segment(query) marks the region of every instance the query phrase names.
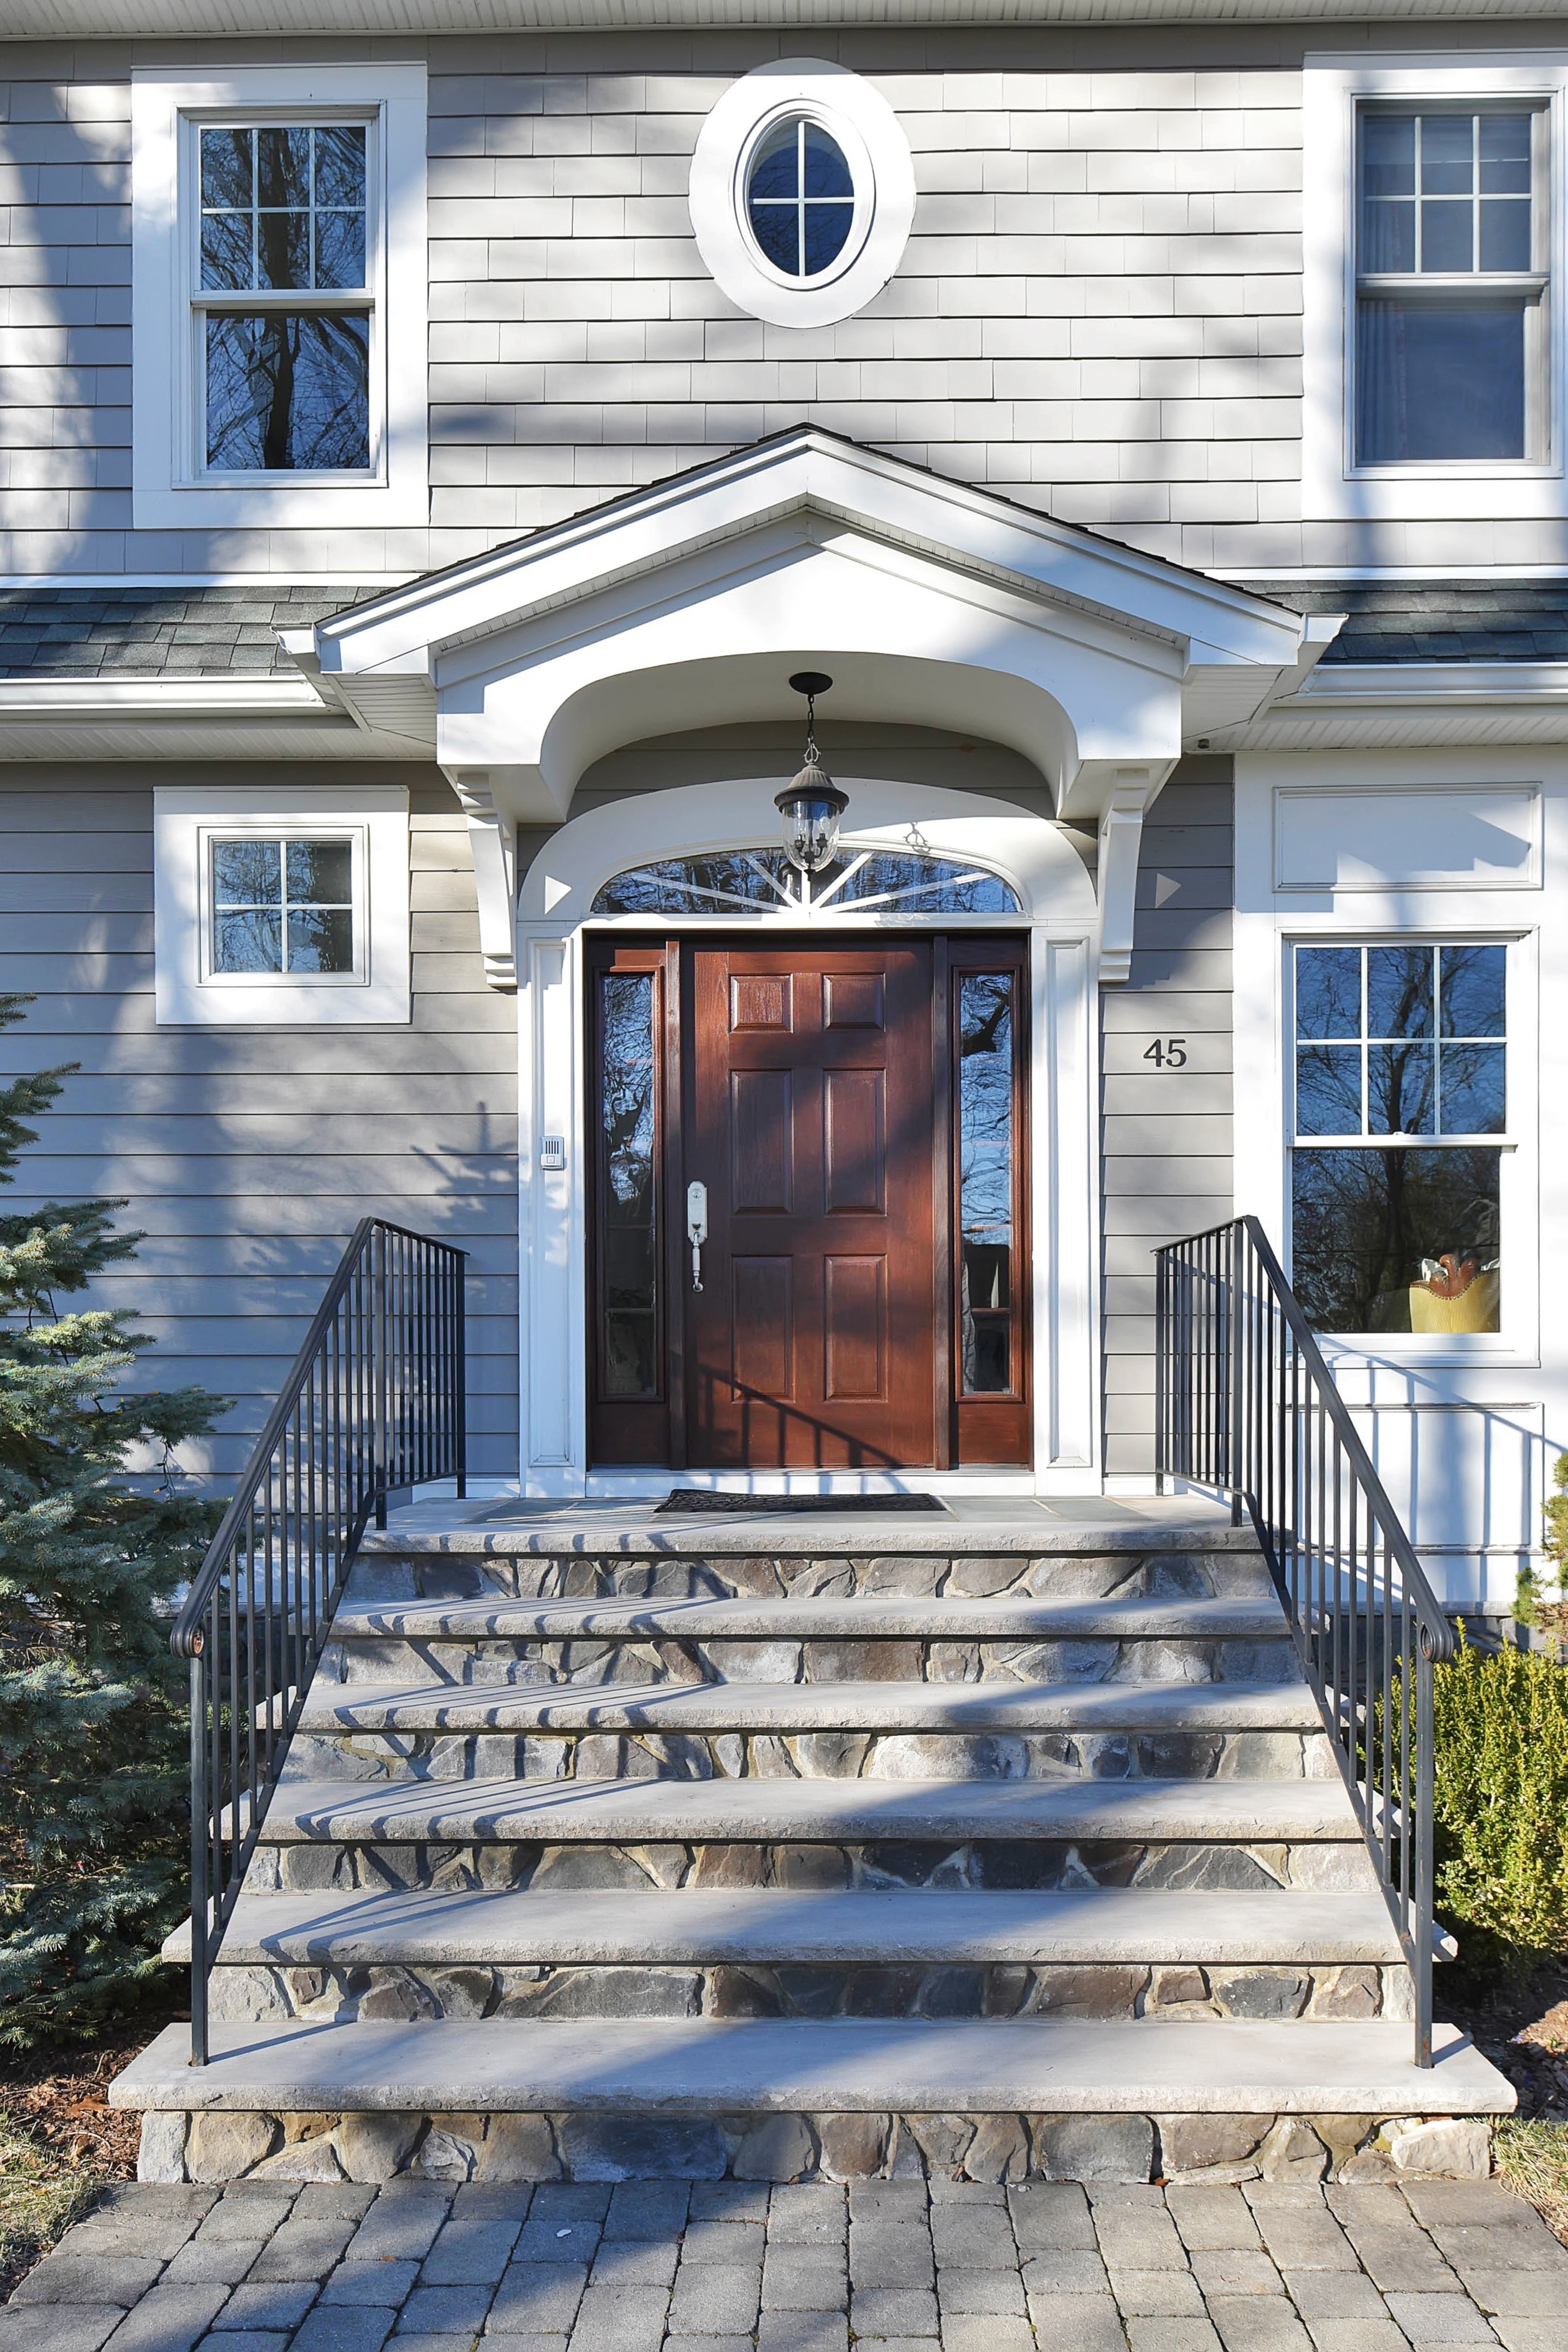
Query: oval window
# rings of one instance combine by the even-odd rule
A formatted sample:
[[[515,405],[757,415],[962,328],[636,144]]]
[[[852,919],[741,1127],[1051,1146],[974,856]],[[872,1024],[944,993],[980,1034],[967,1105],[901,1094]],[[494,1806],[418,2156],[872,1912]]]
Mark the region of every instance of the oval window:
[[[774,124],[758,144],[752,160],[746,184],[747,215],[762,255],[782,274],[802,282],[822,275],[838,258],[850,234],[856,194],[849,164],[840,145],[820,123],[802,115]]]

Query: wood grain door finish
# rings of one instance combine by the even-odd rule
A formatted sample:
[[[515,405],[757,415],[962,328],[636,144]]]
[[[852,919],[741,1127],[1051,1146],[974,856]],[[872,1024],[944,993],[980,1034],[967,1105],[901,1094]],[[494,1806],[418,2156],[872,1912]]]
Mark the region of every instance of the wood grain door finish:
[[[930,1465],[936,1457],[935,1354],[940,1288],[934,1259],[935,1084],[931,946],[907,941],[838,949],[693,945],[687,953],[690,1043],[683,1131],[685,1178],[708,1185],[710,1223],[700,1293],[686,1280],[688,1459],[697,1466],[843,1468]]]

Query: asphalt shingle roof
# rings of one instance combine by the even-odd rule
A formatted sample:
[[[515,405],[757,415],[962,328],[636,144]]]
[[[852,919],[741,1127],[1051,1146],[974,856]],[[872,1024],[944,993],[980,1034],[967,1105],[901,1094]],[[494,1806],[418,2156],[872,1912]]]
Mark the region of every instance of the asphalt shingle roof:
[[[199,588],[52,588],[0,590],[0,678],[78,679],[88,677],[195,677],[294,674],[277,639],[278,630],[305,626],[379,593],[372,588],[225,587]]]
[[[1302,614],[1343,613],[1348,616],[1320,665],[1429,662],[1568,660],[1568,580],[1528,580],[1495,583],[1235,583]]]
[[[279,629],[302,627],[378,595],[376,587],[58,588],[0,590],[0,679],[288,675],[292,667],[276,640]],[[1394,583],[1240,582],[1242,587],[1300,613],[1343,612],[1350,616],[1323,657],[1323,664],[1568,660],[1568,579],[1498,583]]]

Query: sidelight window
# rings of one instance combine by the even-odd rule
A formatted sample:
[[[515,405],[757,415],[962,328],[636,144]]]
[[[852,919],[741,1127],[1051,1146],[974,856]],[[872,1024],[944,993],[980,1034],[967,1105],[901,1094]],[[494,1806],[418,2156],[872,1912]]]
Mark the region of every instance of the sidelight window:
[[[1013,971],[960,973],[958,980],[958,1181],[960,1242],[960,1366],[963,1394],[1008,1393],[1013,1386],[1015,1083]]]
[[[1357,946],[1300,945],[1294,950],[1295,1057],[1292,1235],[1293,1285],[1314,1328],[1333,1332],[1487,1333],[1500,1329],[1501,1157],[1508,1133],[1506,1061],[1507,948],[1496,942],[1451,941]]]
[[[658,1349],[658,1211],[656,1158],[658,1135],[655,1006],[657,977],[652,971],[614,971],[600,974],[600,1098],[598,1106],[602,1210],[600,1290],[602,1382],[605,1394],[618,1398],[654,1398],[660,1391]]]

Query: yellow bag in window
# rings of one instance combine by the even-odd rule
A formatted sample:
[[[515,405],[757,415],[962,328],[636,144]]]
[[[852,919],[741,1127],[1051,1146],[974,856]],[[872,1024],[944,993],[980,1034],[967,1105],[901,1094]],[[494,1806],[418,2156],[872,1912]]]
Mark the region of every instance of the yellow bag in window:
[[[1479,1269],[1473,1260],[1460,1261],[1449,1253],[1437,1261],[1423,1261],[1424,1280],[1409,1286],[1410,1328],[1416,1334],[1495,1332],[1500,1328],[1500,1268]]]

